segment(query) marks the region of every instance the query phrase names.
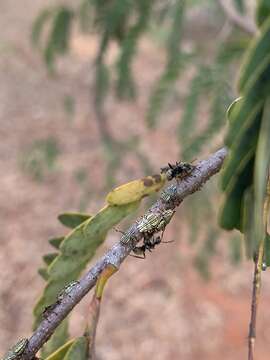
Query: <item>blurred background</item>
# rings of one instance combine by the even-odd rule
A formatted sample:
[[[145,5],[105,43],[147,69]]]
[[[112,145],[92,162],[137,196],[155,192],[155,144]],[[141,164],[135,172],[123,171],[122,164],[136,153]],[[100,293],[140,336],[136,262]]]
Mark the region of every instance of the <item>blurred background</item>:
[[[182,1],[123,1],[111,0],[95,1],[49,0],[21,1],[1,0],[0,5],[0,222],[1,227],[0,244],[0,355],[19,338],[31,335],[32,309],[45,284],[37,272],[42,263],[42,256],[50,250],[47,239],[63,233],[63,226],[57,222],[57,214],[66,211],[97,212],[103,205],[106,194],[113,186],[157,172],[169,162],[206,157],[220,146],[226,126],[226,108],[237,95],[235,81],[243,53],[251,38],[255,1],[228,1],[233,10],[246,19],[251,31],[241,30],[231,22],[222,5],[223,1],[189,1],[184,7]],[[165,235],[165,241],[175,240],[172,244],[161,244],[144,261],[129,257],[106,288],[97,335],[97,353],[99,359],[204,359],[243,359],[246,355],[253,265],[243,257],[240,236],[236,233],[228,234],[218,228],[218,211],[220,204],[217,179],[212,179],[201,192],[189,197],[177,212]],[[269,359],[270,343],[270,311],[268,301],[270,282],[265,272],[258,321],[257,344],[257,359]],[[90,297],[86,298],[73,312],[71,322],[71,335],[79,335],[83,328]],[[119,233],[112,231],[105,243],[98,251],[96,259],[119,238]],[[153,197],[140,208],[141,213],[154,201]]]

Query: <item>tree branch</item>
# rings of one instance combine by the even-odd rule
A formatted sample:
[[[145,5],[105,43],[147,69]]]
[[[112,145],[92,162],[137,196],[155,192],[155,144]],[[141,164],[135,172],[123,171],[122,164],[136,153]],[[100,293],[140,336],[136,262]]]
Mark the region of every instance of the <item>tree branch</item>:
[[[37,352],[50,337],[56,328],[61,322],[81,300],[95,284],[99,275],[104,268],[109,264],[113,265],[118,268],[128,255],[136,243],[141,240],[143,235],[138,229],[138,225],[141,219],[139,219],[127,230],[132,233],[133,240],[124,245],[120,241],[114,245],[107,252],[104,256],[99,259],[96,263],[79,281],[74,284],[69,292],[61,296],[61,300],[58,300],[51,310],[46,313],[46,318],[44,318],[36,330],[30,338],[28,343],[20,359],[25,360],[33,359]],[[220,170],[227,153],[227,148],[222,148],[212,155],[206,160],[200,161],[196,166],[191,175],[186,178],[171,185],[162,192],[161,196],[151,208],[147,211],[146,215],[152,213],[161,212],[167,209],[173,209],[178,206],[183,201],[185,197],[201,189],[202,185]]]
[[[227,0],[218,0],[220,5],[222,8],[229,21],[236,26],[251,35],[254,35],[256,32],[256,26],[254,22],[248,17],[244,16],[237,12],[231,1]]]

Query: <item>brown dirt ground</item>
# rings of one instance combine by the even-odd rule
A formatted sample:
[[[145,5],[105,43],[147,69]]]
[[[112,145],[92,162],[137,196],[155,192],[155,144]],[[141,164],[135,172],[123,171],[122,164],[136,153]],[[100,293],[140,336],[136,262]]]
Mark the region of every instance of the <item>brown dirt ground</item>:
[[[43,0],[29,1],[2,0],[0,4],[0,109],[0,224],[1,228],[0,277],[0,355],[19,338],[31,334],[32,307],[44,284],[36,272],[41,263],[41,256],[50,249],[46,239],[64,231],[55,218],[62,211],[77,210],[79,201],[84,195],[74,175],[79,168],[87,169],[89,189],[94,189],[88,208],[89,212],[96,211],[102,204],[104,179],[104,160],[97,127],[90,103],[91,97],[92,72],[89,59],[95,54],[96,40],[77,35],[73,38],[71,56],[59,63],[59,73],[56,79],[49,78],[39,57],[29,45],[31,22],[44,4]],[[97,336],[97,350],[101,360],[127,359],[208,359],[243,359],[246,355],[246,342],[250,304],[251,265],[246,263],[236,268],[229,266],[227,258],[221,255],[213,261],[213,279],[206,284],[191,267],[185,240],[187,229],[181,223],[181,210],[165,236],[170,240],[177,235],[181,240],[169,246],[161,246],[144,261],[129,258],[107,286]],[[111,132],[117,137],[138,134],[143,138],[139,148],[148,153],[152,166],[157,167],[177,157],[177,145],[173,135],[179,114],[173,111],[160,125],[157,130],[150,132],[146,130],[143,119],[149,88],[161,67],[163,54],[145,40],[135,65],[139,88],[139,98],[135,103],[120,104],[110,101],[107,108],[111,116]],[[20,168],[19,163],[22,153],[35,141],[52,135],[58,140],[61,151],[56,172],[46,175],[42,182],[36,182]],[[265,272],[264,277],[257,332],[257,359],[264,360],[269,359],[270,343],[270,309],[267,302],[270,292],[270,281]],[[118,181],[124,181],[143,175],[135,159],[127,157]],[[84,321],[84,317],[89,297],[74,311],[72,333],[80,334]],[[73,96],[76,102],[76,111],[73,120],[69,122],[63,108],[63,99],[66,94]],[[104,252],[119,236],[113,232],[99,253]]]

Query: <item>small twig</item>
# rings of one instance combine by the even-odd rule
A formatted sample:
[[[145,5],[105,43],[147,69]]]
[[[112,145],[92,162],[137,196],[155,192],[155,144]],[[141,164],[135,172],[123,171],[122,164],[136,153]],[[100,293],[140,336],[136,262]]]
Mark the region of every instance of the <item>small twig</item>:
[[[265,237],[260,241],[259,247],[258,254],[256,254],[254,261],[255,265],[254,270],[253,287],[252,291],[251,314],[250,322],[249,326],[248,347],[248,360],[254,360],[255,343],[256,335],[256,322],[258,307],[261,285],[261,275],[264,258]],[[263,221],[265,232],[267,232],[267,227],[268,217],[270,206],[270,176],[267,184],[266,199],[265,197],[263,216]]]
[[[251,315],[249,327],[248,344],[248,360],[254,360],[254,354],[256,334],[256,323],[258,306],[261,286],[261,276],[263,257],[264,243],[263,240],[260,244],[259,251],[254,260],[254,270],[253,285],[252,294],[251,311]]]
[[[133,242],[123,245],[121,241],[117,243],[104,255],[96,263],[71,289],[68,294],[64,294],[60,301],[55,304],[52,311],[48,313],[30,338],[25,350],[21,356],[20,360],[28,360],[32,359],[38,351],[53,333],[56,328],[61,322],[81,300],[95,284],[100,273],[110,264],[118,268],[129,254],[135,244],[142,239],[143,234],[138,229],[139,219],[128,229],[133,235]],[[171,185],[163,191],[160,198],[148,211],[146,215],[167,209],[173,209],[177,206],[189,195],[201,189],[204,183],[220,170],[227,153],[227,148],[222,148],[212,155],[206,160],[200,161],[190,176],[176,183]]]
[[[229,21],[236,26],[251,35],[254,35],[256,32],[256,26],[254,22],[249,17],[241,15],[241,14],[237,12],[237,11],[230,0],[218,0],[220,5],[222,8]]]

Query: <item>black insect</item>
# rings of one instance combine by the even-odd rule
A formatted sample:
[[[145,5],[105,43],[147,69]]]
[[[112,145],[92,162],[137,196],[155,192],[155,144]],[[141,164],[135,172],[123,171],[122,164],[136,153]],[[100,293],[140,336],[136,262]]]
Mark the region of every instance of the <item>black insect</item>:
[[[176,165],[168,163],[168,166],[161,168],[161,173],[165,173],[169,181],[173,179],[174,178],[183,179],[190,174],[194,170],[196,166],[192,165],[191,163],[183,162],[176,162]]]
[[[135,255],[130,254],[130,256],[137,257],[135,258],[145,259],[145,252],[148,250],[150,252],[158,245],[161,243],[169,243],[174,241],[162,241],[163,234],[163,232],[161,236],[153,237],[155,236],[144,236],[143,245],[139,246],[137,246],[132,250]]]

